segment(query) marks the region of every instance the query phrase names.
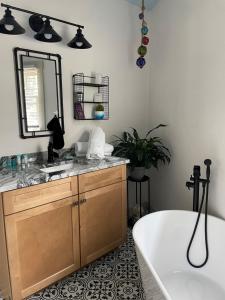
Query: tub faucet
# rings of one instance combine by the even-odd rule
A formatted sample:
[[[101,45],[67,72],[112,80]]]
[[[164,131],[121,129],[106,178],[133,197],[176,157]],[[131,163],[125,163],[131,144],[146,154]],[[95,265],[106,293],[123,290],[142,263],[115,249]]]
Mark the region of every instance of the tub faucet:
[[[190,180],[191,181],[186,182],[186,187],[188,187],[188,189],[193,188],[193,211],[198,212],[199,210],[199,190],[200,182],[203,186],[204,185],[209,182],[211,160],[207,159],[204,162],[207,167],[206,174],[206,179],[199,178],[201,177],[201,172],[200,167],[199,165],[195,165],[193,169],[193,175],[191,175]]]
[[[211,163],[212,163],[210,159],[207,159],[203,162],[206,166],[206,179],[201,179],[200,176],[201,176],[200,171],[200,166],[194,166],[193,175],[191,177],[189,182],[186,182],[186,186],[190,189],[191,188],[193,188],[194,192],[193,193],[193,211],[197,212],[197,217],[193,232],[189,243],[188,246],[186,255],[188,263],[193,267],[196,268],[201,268],[207,264],[209,257],[208,233],[208,198],[209,194],[210,172],[210,167]],[[206,253],[205,258],[203,262],[199,264],[194,263],[190,257],[190,252],[200,220],[204,203],[205,205],[205,217],[204,221],[205,243],[205,247]],[[201,202],[199,207],[199,184],[202,183],[202,189],[203,187]]]
[[[200,170],[200,166],[196,165],[195,165],[193,169],[193,175],[191,175],[190,180],[191,181],[186,182],[186,187],[187,185],[188,189],[193,188],[193,211],[198,212],[199,208],[199,191],[200,177],[201,175]]]

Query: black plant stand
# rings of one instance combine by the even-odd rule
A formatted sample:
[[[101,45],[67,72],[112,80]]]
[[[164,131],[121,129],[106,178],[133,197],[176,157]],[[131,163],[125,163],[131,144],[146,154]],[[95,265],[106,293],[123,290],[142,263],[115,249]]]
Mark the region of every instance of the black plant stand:
[[[139,198],[140,214],[139,216],[141,219],[142,215],[142,185],[143,183],[147,183],[148,187],[148,213],[150,213],[150,177],[145,175],[142,179],[138,180],[130,176],[127,179],[127,197],[129,202],[129,183],[135,183],[136,187],[136,205],[138,202],[138,184],[139,186]],[[132,226],[133,224],[132,220],[130,220],[129,215],[129,205],[127,206],[128,208],[127,212],[128,218],[128,224]]]

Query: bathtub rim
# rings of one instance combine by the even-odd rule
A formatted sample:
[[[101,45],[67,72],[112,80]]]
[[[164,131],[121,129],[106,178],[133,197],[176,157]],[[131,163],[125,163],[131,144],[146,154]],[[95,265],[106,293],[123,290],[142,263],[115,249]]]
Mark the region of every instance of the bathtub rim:
[[[172,300],[171,296],[170,296],[156,271],[155,270],[151,262],[146,256],[140,248],[137,241],[137,229],[139,225],[149,218],[153,215],[160,214],[177,213],[183,213],[191,215],[196,215],[197,218],[197,212],[195,212],[187,210],[162,210],[160,211],[154,212],[144,216],[136,222],[132,230],[132,235],[135,243],[135,247],[137,247],[144,261],[150,269],[151,272],[159,286],[163,294],[166,298],[168,300]],[[208,215],[210,218],[215,219],[216,222],[219,222],[224,223],[225,221],[224,219],[210,215]],[[200,215],[204,216],[204,212]]]

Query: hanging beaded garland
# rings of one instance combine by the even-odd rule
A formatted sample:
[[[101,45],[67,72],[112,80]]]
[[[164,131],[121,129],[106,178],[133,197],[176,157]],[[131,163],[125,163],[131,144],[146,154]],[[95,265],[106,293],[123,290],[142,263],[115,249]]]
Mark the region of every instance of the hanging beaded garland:
[[[144,56],[146,55],[147,51],[147,47],[146,47],[149,43],[149,39],[146,35],[148,34],[149,30],[147,24],[145,20],[145,14],[144,16],[145,9],[144,0],[142,0],[142,10],[140,14],[139,15],[139,19],[142,20],[141,34],[142,34],[141,42],[141,46],[138,49],[138,54],[141,56],[137,59],[136,63],[138,67],[142,69],[146,63]]]

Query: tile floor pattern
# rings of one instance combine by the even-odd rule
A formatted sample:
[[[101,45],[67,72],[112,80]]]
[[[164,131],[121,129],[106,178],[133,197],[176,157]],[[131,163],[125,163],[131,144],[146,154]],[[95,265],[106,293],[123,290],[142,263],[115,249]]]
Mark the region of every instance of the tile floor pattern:
[[[124,244],[119,248],[89,265],[85,267],[39,293],[38,293],[28,299],[30,300],[76,300],[144,300],[145,298],[141,280],[140,273],[131,232],[129,232],[127,243]]]

